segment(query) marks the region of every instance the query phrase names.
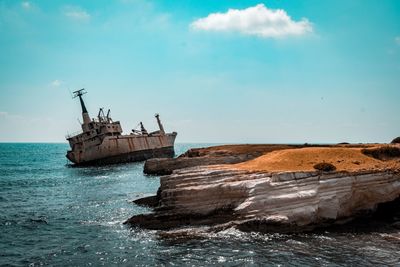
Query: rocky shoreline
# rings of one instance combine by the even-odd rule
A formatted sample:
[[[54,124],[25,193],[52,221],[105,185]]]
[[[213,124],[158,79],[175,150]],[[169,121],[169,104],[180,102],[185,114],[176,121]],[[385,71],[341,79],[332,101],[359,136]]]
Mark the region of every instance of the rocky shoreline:
[[[324,147],[314,148],[294,147],[287,148],[280,146],[250,160],[242,160],[240,164],[231,164],[177,168],[170,171],[173,173],[160,178],[160,187],[156,197],[139,200],[140,204],[150,203],[154,210],[152,213],[133,216],[125,223],[138,227],[149,229],[183,231],[187,227],[202,226],[211,231],[217,231],[232,227],[245,231],[272,232],[292,232],[309,230],[319,227],[343,223],[366,214],[374,212],[380,204],[398,200],[400,196],[400,176],[399,159],[396,157],[380,160],[366,156],[361,152],[361,148],[347,147]],[[326,172],[314,170],[307,165],[321,159],[325,160],[324,154],[338,165],[338,171]],[[288,158],[293,169],[268,171],[268,168],[286,167]],[[196,163],[195,157],[185,157],[191,159],[191,165]],[[339,155],[341,159],[332,158],[332,153]],[[237,159],[238,155],[228,155]],[[204,159],[197,162],[202,165]],[[207,164],[213,160],[208,158]],[[181,162],[176,166],[182,166]],[[176,162],[180,162],[179,157]]]

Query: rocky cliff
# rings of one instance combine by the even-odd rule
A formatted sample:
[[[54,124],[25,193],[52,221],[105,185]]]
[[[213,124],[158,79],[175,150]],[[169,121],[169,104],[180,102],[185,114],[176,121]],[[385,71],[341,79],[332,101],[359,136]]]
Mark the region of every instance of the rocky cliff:
[[[308,147],[331,147],[334,145],[312,145],[308,144],[298,145],[287,145],[265,144],[248,144],[244,145],[229,145],[215,146],[203,148],[197,148],[191,149],[177,158],[154,158],[146,161],[144,167],[144,173],[148,174],[165,175],[171,174],[175,170],[191,167],[221,164],[231,164],[248,161],[269,153],[282,150],[303,148]],[[369,145],[351,145],[336,145],[336,147],[369,147]]]
[[[218,230],[228,227],[235,227],[242,230],[269,231],[297,231],[334,223],[340,223],[375,210],[378,204],[392,201],[400,198],[400,175],[398,161],[385,162],[362,155],[360,148],[349,151],[333,151],[330,147],[315,151],[299,150],[286,152],[278,151],[246,163],[228,165],[195,167],[178,170],[168,176],[161,177],[158,198],[158,204],[152,214],[134,216],[126,222],[133,225],[151,229],[170,229],[188,225],[206,225]],[[309,165],[324,157],[328,157],[339,165],[338,171],[328,173],[312,170]],[[335,158],[332,154],[339,154],[341,159]],[[292,168],[287,168],[288,160]],[[289,170],[277,170],[284,167]],[[261,164],[267,161],[267,165]]]

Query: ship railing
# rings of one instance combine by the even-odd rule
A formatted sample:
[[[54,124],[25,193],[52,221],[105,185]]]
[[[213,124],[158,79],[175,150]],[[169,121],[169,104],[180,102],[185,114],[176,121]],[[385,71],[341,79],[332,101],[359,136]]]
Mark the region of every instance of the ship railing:
[[[71,133],[66,133],[68,134],[64,137],[67,139],[68,139],[77,135],[81,134],[83,132],[79,131],[78,131]]]

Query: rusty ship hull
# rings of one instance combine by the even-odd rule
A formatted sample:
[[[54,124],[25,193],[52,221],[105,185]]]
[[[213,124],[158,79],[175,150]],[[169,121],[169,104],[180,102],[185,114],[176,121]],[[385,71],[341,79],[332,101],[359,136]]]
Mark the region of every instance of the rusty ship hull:
[[[174,144],[177,134],[176,132],[166,133],[160,119],[158,114],[155,115],[159,129],[149,133],[144,127],[142,122],[140,122],[140,130],[133,129],[130,134],[122,134],[122,128],[120,122],[112,120],[109,109],[106,116],[101,108],[96,118],[91,119],[81,95],[85,94],[84,89],[74,92],[75,97],[79,97],[82,110],[83,123],[81,125],[82,131],[66,137],[69,143],[71,149],[67,152],[66,157],[75,165],[95,165],[110,164],[140,161],[155,157],[174,157]]]
[[[126,135],[107,137],[103,140],[101,144],[89,147],[90,148],[76,147],[74,149],[67,152],[67,158],[76,165],[97,165],[121,163],[138,161],[142,161],[150,158],[159,157],[173,157],[175,153],[174,150],[174,142],[177,134],[172,133],[170,134],[151,136],[134,136]]]

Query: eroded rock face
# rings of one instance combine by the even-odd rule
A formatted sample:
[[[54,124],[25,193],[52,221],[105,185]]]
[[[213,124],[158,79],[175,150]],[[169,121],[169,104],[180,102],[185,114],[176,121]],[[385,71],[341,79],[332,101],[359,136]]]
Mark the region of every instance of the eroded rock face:
[[[133,225],[151,229],[171,229],[186,225],[210,225],[217,228],[236,227],[242,230],[269,231],[295,231],[321,225],[334,223],[353,218],[363,213],[374,211],[378,204],[396,200],[400,195],[400,175],[398,170],[382,170],[350,172],[334,172],[330,173],[312,172],[291,172],[271,173],[234,170],[221,166],[219,168],[203,166],[178,170],[172,174],[160,178],[159,205],[152,214],[134,216],[126,222]]]
[[[172,158],[158,158],[150,159],[145,162],[144,169],[144,173],[148,174],[161,175],[167,175],[172,174],[174,170],[180,169],[197,166],[203,166],[219,164],[232,164],[241,162],[255,158],[255,156],[241,155],[234,155],[236,156],[206,157],[186,157]]]

